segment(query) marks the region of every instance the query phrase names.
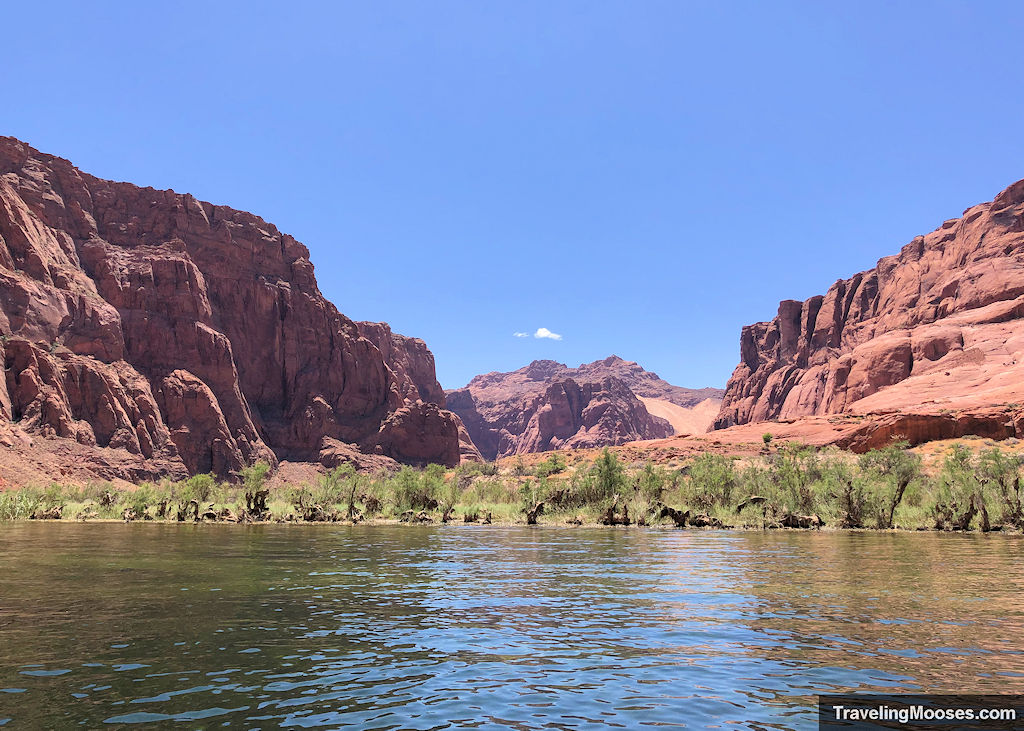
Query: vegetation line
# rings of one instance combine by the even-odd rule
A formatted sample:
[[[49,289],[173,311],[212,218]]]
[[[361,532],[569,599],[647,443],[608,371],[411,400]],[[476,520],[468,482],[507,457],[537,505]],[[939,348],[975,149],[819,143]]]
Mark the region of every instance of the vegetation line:
[[[561,453],[553,453],[531,469],[520,458],[502,467],[492,463],[463,465],[452,471],[434,464],[423,469],[403,468],[396,472],[361,476],[348,464],[329,471],[313,484],[268,490],[269,466],[261,462],[242,470],[236,483],[219,482],[209,475],[199,475],[182,482],[145,483],[132,489],[118,489],[107,483],[78,488],[55,483],[46,488],[27,488],[0,493],[0,520],[45,519],[192,522],[358,522],[369,521],[556,524],[653,525],[724,528],[850,528],[982,531],[1024,529],[1020,460],[994,446],[977,454],[956,444],[931,473],[923,469],[920,457],[900,443],[859,456],[833,449],[819,451],[794,443],[773,447],[769,435],[758,457],[741,459],[705,453],[678,469],[648,463],[627,465],[606,448],[594,460],[569,466]]]

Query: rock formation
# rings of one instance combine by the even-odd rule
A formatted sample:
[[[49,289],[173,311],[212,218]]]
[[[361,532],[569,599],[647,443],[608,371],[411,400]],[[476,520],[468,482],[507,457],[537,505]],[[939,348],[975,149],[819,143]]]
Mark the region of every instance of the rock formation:
[[[179,471],[228,474],[255,460],[317,461],[326,439],[360,445],[363,449],[410,462],[458,462],[458,419],[443,408],[443,394],[433,375],[433,359],[423,342],[392,334],[386,325],[356,325],[319,293],[306,247],[256,216],[175,193],[98,179],[12,138],[0,138],[0,355],[7,371],[0,385],[0,417],[31,434],[69,439],[87,446],[114,450],[137,462],[176,466]]]
[[[643,369],[638,363],[624,360],[614,354],[604,359],[582,365],[575,369],[566,369],[575,378],[584,380],[599,379],[610,376],[622,381],[639,397],[662,400],[686,408],[691,408],[707,400],[721,401],[725,392],[719,388],[704,388],[696,389],[677,386],[664,381],[655,373]]]
[[[1002,191],[993,202],[974,206],[930,234],[917,237],[895,255],[881,259],[874,269],[835,283],[824,296],[815,296],[804,302],[782,301],[775,319],[742,328],[740,361],[729,382],[715,428],[768,420],[790,420],[813,415],[898,412],[904,415],[889,436],[921,441],[940,424],[974,424],[972,413],[992,415],[1000,423],[974,429],[1002,434],[1007,418],[1024,399],[1024,180]],[[956,412],[956,419],[908,418],[906,414],[947,415]],[[961,433],[961,427],[948,426],[945,431]]]
[[[435,364],[433,355],[422,340],[393,333],[387,323],[357,322],[360,334],[376,345],[382,354],[388,366],[395,375],[395,384],[406,403],[420,401],[445,408],[446,398],[445,393],[436,378]],[[460,418],[450,412],[445,412],[455,418],[458,437],[458,456],[448,452],[442,464],[457,463],[461,461],[482,461],[482,457],[474,444]]]
[[[573,369],[551,360],[538,360],[523,368],[509,373],[489,373],[475,377],[465,388],[447,392],[447,406],[460,417],[480,453],[487,459],[554,449],[616,445],[635,440],[664,438],[674,433],[667,420],[652,415],[638,396],[643,396],[687,410],[711,399],[715,405],[722,391],[714,389],[687,389],[670,385],[634,363],[612,357]]]

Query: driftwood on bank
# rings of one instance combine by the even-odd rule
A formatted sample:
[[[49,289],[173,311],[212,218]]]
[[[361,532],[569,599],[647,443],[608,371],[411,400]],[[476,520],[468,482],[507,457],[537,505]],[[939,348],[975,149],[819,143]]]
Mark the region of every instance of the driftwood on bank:
[[[400,517],[398,521],[416,524],[417,523],[431,523],[434,521],[427,512],[422,510],[417,512],[413,510],[406,510]]]
[[[61,505],[48,508],[39,508],[30,515],[30,519],[37,520],[60,520],[62,517],[64,505]]]
[[[363,503],[365,510],[368,515],[372,515],[378,513],[382,510],[383,506],[380,500],[375,496],[364,492],[360,494],[359,499]]]
[[[685,528],[690,516],[690,511],[680,511],[662,503],[661,508],[657,515],[659,519],[668,517],[672,520],[676,527],[681,528]]]
[[[689,522],[693,527],[701,527],[724,528],[726,527],[721,520],[706,513],[701,513],[690,517]]]
[[[612,503],[603,514],[599,522],[604,525],[620,525],[627,526],[631,524],[628,508],[628,504],[623,503],[621,513],[618,508],[620,496],[616,495]]]
[[[176,518],[178,522],[184,522],[189,519],[189,515],[191,514],[197,523],[199,519],[199,502],[193,499],[183,504],[179,504],[176,513]]]
[[[762,496],[755,495],[748,497],[748,498],[737,505],[736,510],[737,514],[747,507],[753,505],[762,505],[767,502],[767,498]]]
[[[805,515],[786,512],[780,522],[782,527],[806,529],[823,527],[824,522],[817,514]]]
[[[245,492],[246,508],[246,512],[256,520],[259,520],[261,516],[269,512],[268,504],[269,492],[268,488],[258,490]]]

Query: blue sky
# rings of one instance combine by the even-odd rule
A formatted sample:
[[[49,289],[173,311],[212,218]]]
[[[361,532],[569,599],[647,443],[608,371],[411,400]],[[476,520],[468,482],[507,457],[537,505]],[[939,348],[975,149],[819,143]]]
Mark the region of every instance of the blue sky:
[[[705,3],[669,2],[375,2],[357,3],[18,3],[5,7],[0,131],[71,160],[91,174],[182,192],[257,213],[308,245],[322,291],[351,318],[389,321],[397,331],[424,338],[435,354],[441,384],[457,387],[479,372],[515,369],[538,357],[576,364],[616,353],[685,386],[723,385],[737,361],[740,326],[773,317],[779,300],[813,296],[1024,176],[1024,100],[1019,81],[1024,62],[1024,5],[1008,2]],[[542,327],[562,339],[532,337]]]

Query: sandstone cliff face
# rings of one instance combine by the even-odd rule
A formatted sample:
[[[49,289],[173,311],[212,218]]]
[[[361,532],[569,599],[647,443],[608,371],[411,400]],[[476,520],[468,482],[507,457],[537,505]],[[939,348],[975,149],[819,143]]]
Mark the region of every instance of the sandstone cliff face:
[[[436,379],[435,361],[433,355],[423,340],[393,333],[388,323],[356,322],[359,334],[371,342],[380,352],[386,364],[394,375],[393,384],[398,390],[400,398],[407,402],[423,401],[444,407],[445,403],[444,391]]]
[[[666,420],[652,415],[637,396],[648,394],[690,407],[721,394],[715,389],[687,389],[670,385],[631,362],[612,357],[573,369],[551,360],[539,360],[511,373],[490,373],[475,377],[467,386],[447,393],[447,406],[460,417],[480,453],[487,459],[562,448],[609,446],[642,439],[655,439],[670,436],[674,431]]]
[[[1002,191],[993,202],[974,206],[928,235],[915,238],[897,255],[883,258],[874,269],[835,283],[826,294],[803,302],[783,301],[775,319],[742,328],[741,361],[732,375],[715,426],[719,428],[765,420],[784,420],[813,415],[894,411],[924,413],[982,409],[1024,401],[1024,184],[1023,180]]]
[[[256,459],[317,460],[325,438],[356,444],[402,460],[454,462],[458,453],[458,419],[428,401],[443,395],[432,376],[433,360],[421,341],[402,342],[388,330],[379,343],[392,351],[388,356],[318,292],[307,248],[255,215],[199,201],[190,196],[97,179],[11,138],[0,138],[0,351],[7,372],[0,386],[0,416],[31,432],[181,465],[187,472],[229,473]]]
[[[418,401],[444,408],[446,403],[445,393],[436,378],[435,362],[433,355],[422,340],[394,333],[386,323],[356,322],[360,334],[378,347],[395,379],[395,386],[404,402],[411,405]],[[483,460],[460,418],[447,410],[443,417],[446,423],[437,434],[443,436],[444,446],[439,443],[433,447],[418,447],[419,451],[444,455],[443,464],[457,463],[462,461],[479,462]],[[447,422],[449,416],[454,419],[458,442],[457,456],[451,451],[451,427]]]

